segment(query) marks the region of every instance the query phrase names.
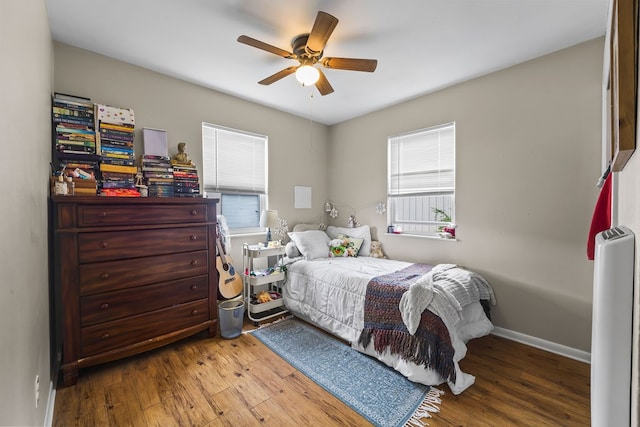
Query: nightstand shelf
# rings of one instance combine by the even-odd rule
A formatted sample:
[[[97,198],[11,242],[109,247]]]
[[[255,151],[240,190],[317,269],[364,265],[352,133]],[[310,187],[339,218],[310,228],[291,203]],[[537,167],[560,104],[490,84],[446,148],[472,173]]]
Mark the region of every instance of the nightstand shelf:
[[[285,247],[271,248],[252,246],[245,244],[243,247],[243,266],[244,298],[247,309],[246,310],[248,318],[257,326],[258,322],[278,316],[288,312],[284,305],[281,295],[281,287],[286,275],[279,268],[285,252]],[[263,291],[268,292],[274,300],[258,303],[256,299],[257,294]],[[256,269],[256,260],[260,258],[266,258],[265,262],[266,266],[261,269]],[[270,258],[275,257],[275,261]]]

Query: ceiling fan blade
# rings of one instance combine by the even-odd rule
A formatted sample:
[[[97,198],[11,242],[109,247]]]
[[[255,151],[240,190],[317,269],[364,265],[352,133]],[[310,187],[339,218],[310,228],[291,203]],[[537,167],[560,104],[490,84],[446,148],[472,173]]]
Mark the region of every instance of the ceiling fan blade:
[[[309,34],[306,46],[307,52],[312,55],[318,54],[322,52],[329,38],[339,21],[333,16],[325,12],[319,11],[311,31]]]
[[[297,57],[292,53],[287,51],[263,42],[245,35],[242,35],[238,37],[237,41],[244,44],[261,49],[274,54],[281,56],[281,57],[294,59]]]
[[[328,81],[324,73],[320,70],[317,70],[320,72],[318,81],[315,84],[317,88],[322,96],[327,95],[334,92],[333,88]]]
[[[265,85],[269,85],[293,73],[297,70],[298,66],[291,66],[280,71],[258,82],[260,84]]]
[[[373,59],[344,58],[329,57],[321,60],[322,65],[328,68],[337,69],[347,70],[369,72],[374,72],[377,66],[377,60]]]

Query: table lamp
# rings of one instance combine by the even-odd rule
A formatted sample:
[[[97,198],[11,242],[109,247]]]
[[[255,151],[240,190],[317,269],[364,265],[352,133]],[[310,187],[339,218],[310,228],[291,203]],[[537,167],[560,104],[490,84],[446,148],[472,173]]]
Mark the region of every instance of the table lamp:
[[[260,227],[267,228],[266,242],[264,246],[268,246],[269,242],[271,239],[271,228],[279,226],[279,219],[277,210],[263,210],[260,219],[260,224],[259,222]]]

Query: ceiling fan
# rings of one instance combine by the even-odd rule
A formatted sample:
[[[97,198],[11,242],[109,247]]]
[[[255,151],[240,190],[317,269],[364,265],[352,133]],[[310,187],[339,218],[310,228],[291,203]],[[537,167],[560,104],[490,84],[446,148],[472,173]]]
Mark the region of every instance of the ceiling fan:
[[[313,26],[311,32],[298,35],[291,42],[292,52],[287,51],[245,35],[238,37],[237,41],[266,51],[288,59],[295,59],[299,61],[300,65],[288,67],[258,82],[263,85],[269,85],[291,74],[296,73],[296,77],[305,87],[314,84],[323,96],[335,92],[322,71],[314,65],[319,64],[326,68],[357,71],[374,72],[377,66],[377,60],[371,59],[327,57],[323,58],[323,52],[326,44],[339,20],[326,12],[319,11]]]

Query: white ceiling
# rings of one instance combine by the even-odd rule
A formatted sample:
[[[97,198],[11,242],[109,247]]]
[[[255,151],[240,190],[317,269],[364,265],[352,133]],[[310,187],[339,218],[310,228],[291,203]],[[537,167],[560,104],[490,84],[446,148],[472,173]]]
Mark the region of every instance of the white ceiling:
[[[213,89],[330,125],[564,48],[605,34],[609,0],[235,0],[47,0],[53,39]],[[315,88],[303,88],[292,75],[269,86],[256,84],[262,79],[297,62],[237,42],[237,37],[244,34],[291,52],[292,37],[310,31],[319,9],[340,19],[325,48],[324,56],[367,58],[379,60],[375,73],[323,69],[335,92],[322,97]]]

